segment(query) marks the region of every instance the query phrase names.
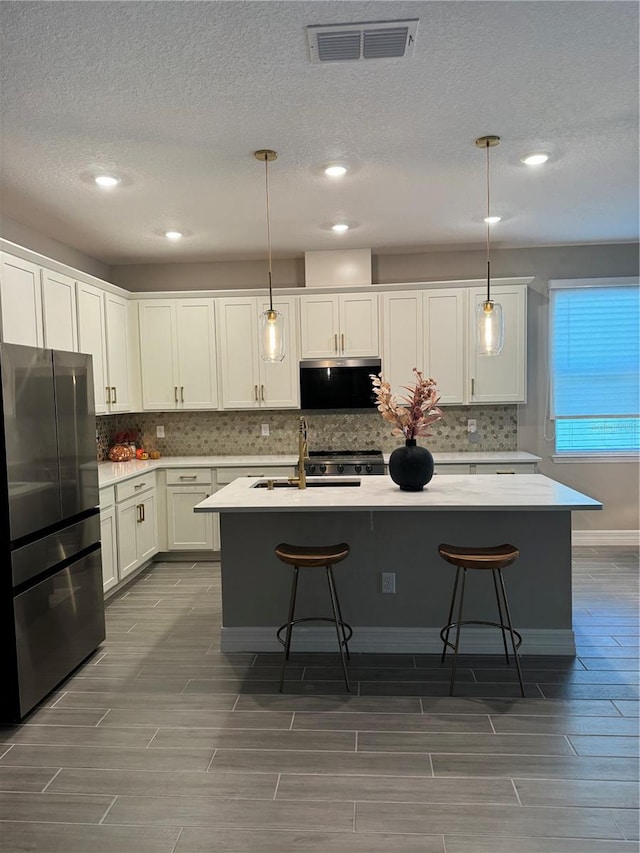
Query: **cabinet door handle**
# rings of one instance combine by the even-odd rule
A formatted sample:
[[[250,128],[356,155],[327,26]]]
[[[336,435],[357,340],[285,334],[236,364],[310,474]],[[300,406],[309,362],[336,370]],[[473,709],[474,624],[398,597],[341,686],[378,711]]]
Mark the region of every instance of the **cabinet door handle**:
[[[140,505],[141,509],[141,521],[144,522],[145,520],[145,507],[144,503]]]
[[[144,487],[145,483],[146,482],[141,482],[143,483],[135,484],[134,485],[134,489],[137,490],[138,490]]]
[[[475,379],[473,378],[471,378],[471,396],[473,397],[475,394]]]
[[[181,402],[184,403],[184,386],[180,386],[181,390]]]
[[[345,336],[343,332],[341,335],[341,348],[342,354],[344,354],[345,348]]]
[[[137,506],[136,504],[137,516],[137,523],[141,523],[142,521],[142,504],[138,504]]]
[[[256,402],[259,401],[258,390],[258,384],[254,385],[254,397]]]
[[[259,387],[261,387],[261,399],[263,403],[265,400],[265,393],[264,386],[263,384]]]
[[[117,387],[113,386],[111,387],[112,393],[112,398],[111,402],[114,404],[118,403],[117,402],[117,397],[116,388]]]
[[[338,353],[338,335],[336,332],[334,335],[334,346],[336,354]]]
[[[106,393],[106,397],[105,401],[107,405],[111,403],[110,391],[110,387],[109,386],[105,386]]]
[[[195,480],[197,479],[197,475],[179,475],[179,479],[182,480]]]
[[[505,470],[503,471],[496,471],[496,474],[505,474],[510,475],[508,474],[514,475],[516,471],[512,470]]]
[[[177,403],[179,402],[178,397],[178,387],[176,386],[174,386],[174,402]]]

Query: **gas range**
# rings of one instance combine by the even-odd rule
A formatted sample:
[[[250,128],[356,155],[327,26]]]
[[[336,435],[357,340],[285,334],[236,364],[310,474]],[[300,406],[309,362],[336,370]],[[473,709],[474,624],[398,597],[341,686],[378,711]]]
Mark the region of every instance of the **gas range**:
[[[305,463],[305,472],[311,476],[325,475],[340,476],[348,476],[364,474],[384,474],[384,463],[382,451],[376,450],[370,450],[358,451],[347,450],[343,451],[311,451],[308,459]]]

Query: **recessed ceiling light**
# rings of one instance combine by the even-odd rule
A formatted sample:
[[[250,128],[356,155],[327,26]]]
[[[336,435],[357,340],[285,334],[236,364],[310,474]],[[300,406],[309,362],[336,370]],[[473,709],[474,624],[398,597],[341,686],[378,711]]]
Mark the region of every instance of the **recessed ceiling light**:
[[[183,237],[183,233],[175,230],[170,230],[165,232],[165,236],[168,240],[177,241]]]
[[[347,173],[347,167],[340,165],[336,165],[327,166],[324,171],[327,176],[334,177],[340,177]]]
[[[484,218],[484,222],[491,225],[500,222],[502,217],[497,215],[491,215],[493,216],[488,216]]]
[[[535,153],[521,158],[521,162],[526,165],[531,166],[536,166],[541,165],[547,162],[549,158],[549,155],[544,153]]]
[[[343,233],[349,230],[349,225],[344,223],[338,223],[331,226],[333,231],[337,233]]]
[[[119,184],[121,180],[116,177],[107,175],[100,175],[95,177],[95,183],[99,186],[103,188],[111,188]]]

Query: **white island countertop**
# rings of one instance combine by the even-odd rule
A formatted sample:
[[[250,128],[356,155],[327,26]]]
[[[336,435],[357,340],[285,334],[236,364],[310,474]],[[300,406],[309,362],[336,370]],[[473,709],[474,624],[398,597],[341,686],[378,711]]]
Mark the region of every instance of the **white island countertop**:
[[[601,503],[541,474],[528,474],[515,476],[491,475],[465,475],[435,476],[422,492],[401,491],[387,475],[361,477],[359,486],[340,485],[325,487],[311,486],[303,490],[296,488],[253,488],[261,478],[248,478],[237,479],[195,506],[195,512],[252,513],[261,512],[436,511],[551,511],[596,510],[603,508]],[[308,482],[325,482],[335,478],[309,477]]]

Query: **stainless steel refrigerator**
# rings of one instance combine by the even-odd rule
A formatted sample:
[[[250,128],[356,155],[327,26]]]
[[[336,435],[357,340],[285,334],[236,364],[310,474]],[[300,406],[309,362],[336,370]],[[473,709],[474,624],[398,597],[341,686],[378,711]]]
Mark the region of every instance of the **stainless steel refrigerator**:
[[[101,561],[94,401],[91,356],[9,344],[0,344],[2,429],[0,433],[0,722],[20,720],[100,645],[105,635]]]

